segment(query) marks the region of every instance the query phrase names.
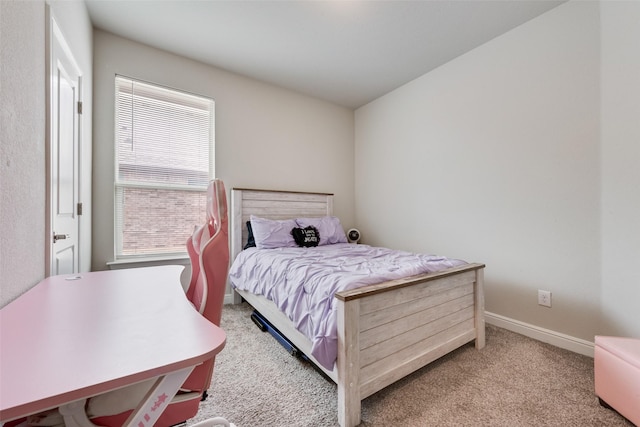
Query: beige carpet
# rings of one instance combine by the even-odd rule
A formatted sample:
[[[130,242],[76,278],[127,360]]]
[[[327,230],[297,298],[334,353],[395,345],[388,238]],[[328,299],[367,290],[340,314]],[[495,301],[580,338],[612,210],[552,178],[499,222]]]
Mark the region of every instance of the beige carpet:
[[[465,346],[364,400],[362,404],[362,426],[633,426],[614,411],[600,407],[593,391],[593,359],[551,346],[493,326],[487,326],[487,346],[478,352],[471,343]],[[224,416],[238,427],[303,426],[337,426],[337,394],[335,385],[320,375],[309,365],[289,355],[269,334],[261,332],[250,320],[251,307],[243,304],[238,306],[225,306],[221,325],[227,333],[227,345],[217,358],[209,399],[201,404],[199,414],[187,424],[215,416]]]

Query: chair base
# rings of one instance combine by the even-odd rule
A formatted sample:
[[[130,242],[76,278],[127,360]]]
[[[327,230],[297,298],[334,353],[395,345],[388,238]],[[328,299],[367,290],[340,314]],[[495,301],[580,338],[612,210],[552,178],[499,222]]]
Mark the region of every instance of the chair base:
[[[227,420],[225,418],[219,417],[215,417],[198,423],[193,425],[192,427],[216,427],[220,426],[227,427],[236,427],[235,424],[231,423]]]

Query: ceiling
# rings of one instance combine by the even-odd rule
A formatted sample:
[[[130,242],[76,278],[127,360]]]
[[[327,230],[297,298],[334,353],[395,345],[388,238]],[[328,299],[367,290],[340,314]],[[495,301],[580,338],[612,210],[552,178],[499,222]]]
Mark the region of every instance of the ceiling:
[[[181,0],[85,0],[93,25],[106,31],[239,74],[352,108],[357,108],[545,12],[566,1],[536,0],[436,0],[392,1],[352,0],[299,1]]]

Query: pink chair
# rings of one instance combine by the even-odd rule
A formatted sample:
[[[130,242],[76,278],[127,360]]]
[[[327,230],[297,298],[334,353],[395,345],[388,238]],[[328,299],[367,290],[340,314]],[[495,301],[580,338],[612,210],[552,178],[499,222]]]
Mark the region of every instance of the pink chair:
[[[221,317],[229,265],[228,222],[226,194],[223,180],[215,179],[210,182],[207,192],[207,202],[206,223],[196,229],[186,244],[191,263],[192,272],[189,286],[186,294],[196,310],[213,323],[219,326]],[[212,377],[215,357],[195,368],[181,387],[181,391],[163,413],[154,426],[166,427],[181,423],[197,414],[200,401],[205,399]],[[111,396],[100,395],[89,400],[87,410],[93,424],[105,426],[122,426],[131,412],[132,408],[123,412],[106,412],[113,415],[104,415]],[[132,403],[139,400],[131,399]],[[138,388],[144,389],[144,385]],[[122,392],[119,390],[112,393]]]
[[[595,336],[594,363],[595,392],[603,406],[612,408],[636,425],[640,427],[640,339],[606,336]]]

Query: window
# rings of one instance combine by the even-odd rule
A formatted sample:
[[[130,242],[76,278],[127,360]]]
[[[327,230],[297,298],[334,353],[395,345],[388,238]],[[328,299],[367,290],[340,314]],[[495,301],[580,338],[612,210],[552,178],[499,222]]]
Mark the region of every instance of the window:
[[[208,183],[214,176],[214,100],[134,80],[116,75],[115,84],[115,241],[116,259],[139,257],[164,256],[186,253],[186,241],[193,231],[194,226],[204,223],[206,208],[206,190]]]

